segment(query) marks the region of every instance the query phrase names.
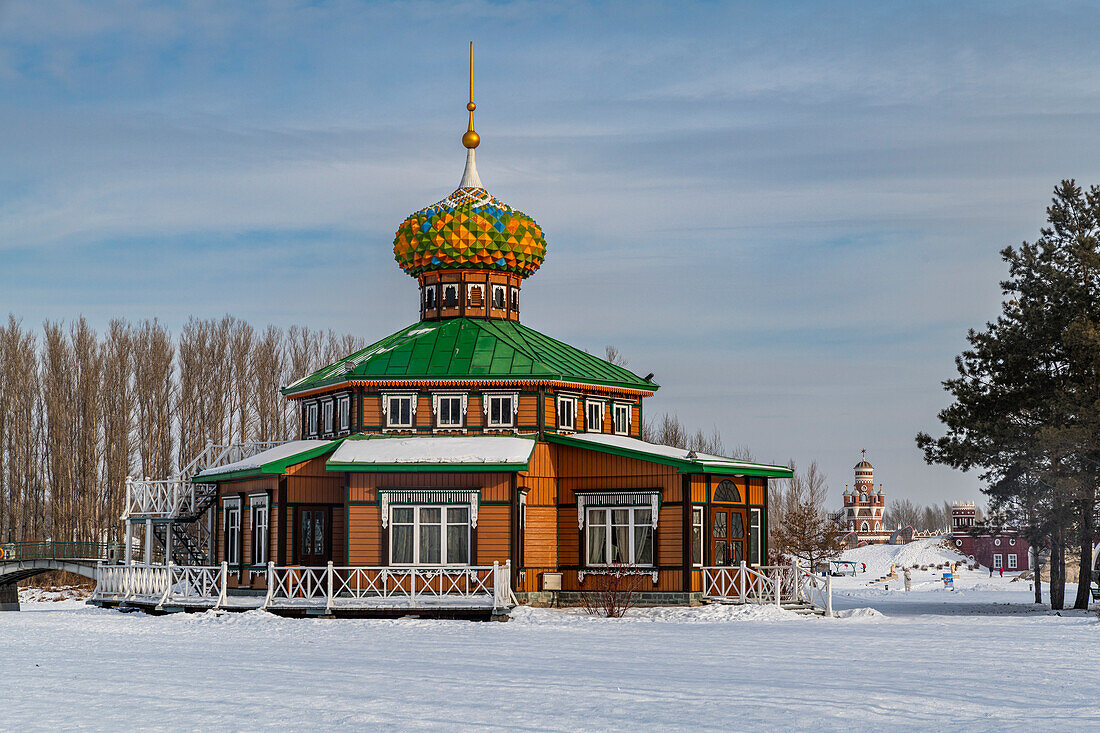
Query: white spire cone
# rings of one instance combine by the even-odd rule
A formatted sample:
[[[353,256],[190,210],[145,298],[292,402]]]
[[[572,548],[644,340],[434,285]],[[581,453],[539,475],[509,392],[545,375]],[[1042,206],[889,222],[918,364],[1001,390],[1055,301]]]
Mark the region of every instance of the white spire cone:
[[[467,159],[463,175],[458,188],[484,188],[477,172],[474,153],[474,149],[470,148],[467,151]]]

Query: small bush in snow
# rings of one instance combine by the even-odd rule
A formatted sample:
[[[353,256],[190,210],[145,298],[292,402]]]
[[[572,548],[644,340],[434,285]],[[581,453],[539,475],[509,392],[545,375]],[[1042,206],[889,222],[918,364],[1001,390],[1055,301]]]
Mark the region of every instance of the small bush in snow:
[[[621,618],[633,604],[633,597],[641,576],[630,573],[626,566],[619,564],[612,567],[608,572],[586,577],[585,584],[591,584],[590,588],[584,591],[581,598],[581,604],[587,613],[612,618]]]

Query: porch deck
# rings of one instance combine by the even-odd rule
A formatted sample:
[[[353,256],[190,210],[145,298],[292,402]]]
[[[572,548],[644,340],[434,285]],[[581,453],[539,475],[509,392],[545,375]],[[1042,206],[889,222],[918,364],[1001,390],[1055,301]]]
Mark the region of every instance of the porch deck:
[[[236,594],[225,586],[229,573],[226,565],[208,567],[140,565],[99,566],[97,573],[97,586],[90,603],[104,607],[133,608],[157,613],[188,612],[211,610],[244,611],[260,609],[283,616],[316,616],[387,617],[413,615],[431,617],[489,618],[505,616],[517,603],[510,588],[511,564],[487,566],[465,566],[441,568],[352,566],[348,567],[284,567],[268,566],[266,594]]]

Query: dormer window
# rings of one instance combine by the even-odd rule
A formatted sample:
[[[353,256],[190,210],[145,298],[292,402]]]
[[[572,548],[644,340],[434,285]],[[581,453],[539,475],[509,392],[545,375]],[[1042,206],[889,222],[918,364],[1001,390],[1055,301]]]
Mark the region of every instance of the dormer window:
[[[430,310],[436,308],[437,306],[436,286],[432,285],[433,286],[426,286],[424,290],[425,308]]]
[[[458,285],[456,284],[444,285],[443,296],[443,308],[458,308]]]
[[[511,311],[518,313],[519,310],[518,305],[518,299],[519,289],[515,287],[510,288]]]
[[[585,428],[587,432],[603,432],[604,403],[602,401],[590,400],[586,400],[586,421]]]
[[[483,298],[483,291],[482,286],[476,285],[468,286],[468,304],[470,308],[479,309],[484,307]]]
[[[557,426],[559,430],[575,430],[576,405],[577,401],[575,397],[558,396],[557,401],[557,407],[558,415]]]
[[[323,403],[323,421],[324,433],[328,434],[333,432],[334,420],[334,404],[332,400],[328,400]]]
[[[350,429],[350,397],[345,395],[338,398],[338,415],[339,427],[341,431]]]
[[[505,286],[497,285],[493,285],[493,308],[503,310],[505,307]]]
[[[412,428],[416,410],[416,396],[412,394],[383,394],[383,409],[386,427],[392,429],[403,429]]]

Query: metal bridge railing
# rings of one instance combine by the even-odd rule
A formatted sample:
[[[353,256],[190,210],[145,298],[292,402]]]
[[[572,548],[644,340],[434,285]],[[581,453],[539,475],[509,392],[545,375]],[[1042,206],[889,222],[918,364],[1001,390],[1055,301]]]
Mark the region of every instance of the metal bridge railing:
[[[107,560],[112,545],[121,548],[121,544],[100,542],[60,542],[47,540],[45,541],[29,541],[0,544],[0,561],[11,561],[45,559],[103,560]]]

